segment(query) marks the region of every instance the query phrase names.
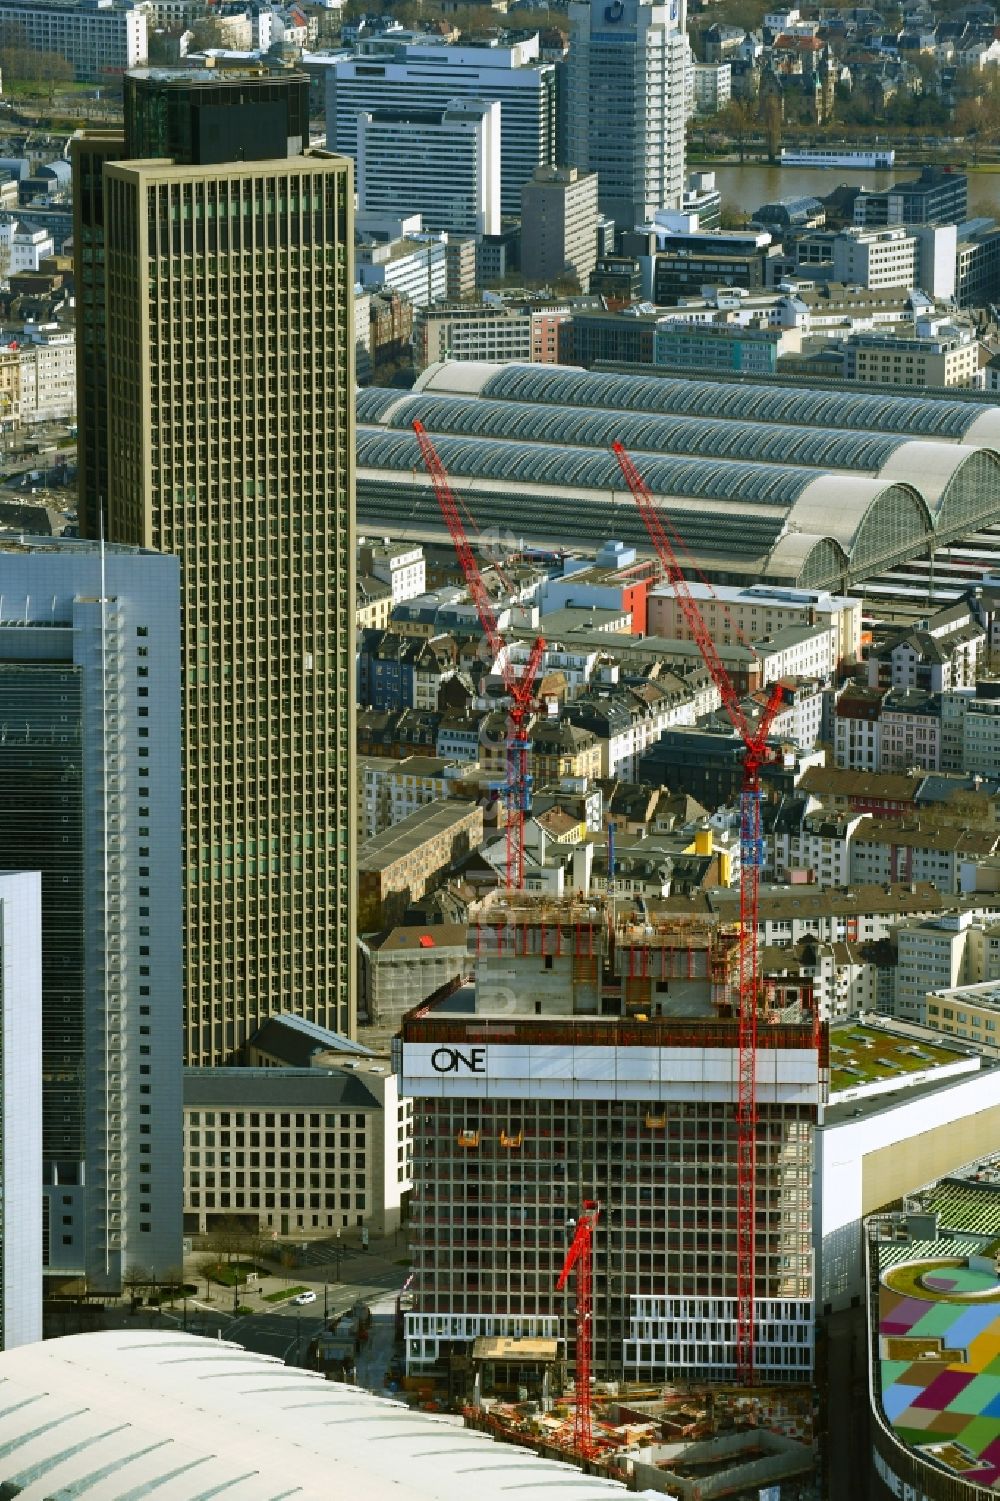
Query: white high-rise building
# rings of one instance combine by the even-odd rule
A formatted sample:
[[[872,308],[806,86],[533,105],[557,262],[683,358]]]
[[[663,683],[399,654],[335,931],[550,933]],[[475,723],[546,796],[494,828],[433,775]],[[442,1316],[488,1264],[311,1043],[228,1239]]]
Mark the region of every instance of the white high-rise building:
[[[685,28],[685,0],[573,0],[569,8],[571,42],[568,63],[568,155],[571,165],[599,173],[599,209],[625,229],[648,220],[657,209],[681,209],[685,182],[685,97],[688,56]]]
[[[538,34],[513,44],[468,47],[416,42],[377,42],[352,57],[332,59],[327,71],[326,119],[329,148],[354,158],[358,156],[359,113],[388,110],[443,109],[459,98],[500,101],[502,212],[519,216],[521,188],[539,166],[554,162],[556,117],[554,64],[540,61]]]
[[[501,183],[500,160],[501,107],[497,100],[455,98],[443,109],[422,109],[361,111],[357,125],[357,186],[359,215],[421,214],[424,229],[472,235],[499,234],[501,226]]]

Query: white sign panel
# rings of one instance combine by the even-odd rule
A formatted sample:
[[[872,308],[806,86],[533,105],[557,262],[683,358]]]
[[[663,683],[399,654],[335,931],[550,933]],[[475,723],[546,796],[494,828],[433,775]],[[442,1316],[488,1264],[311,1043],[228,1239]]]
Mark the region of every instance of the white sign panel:
[[[401,1089],[406,1095],[509,1098],[648,1099],[663,1101],[719,1101],[736,1103],[739,1053],[733,1048],[575,1046],[571,1044],[464,1042],[449,1043],[403,1043]],[[819,1099],[818,1053],[813,1049],[765,1049],[757,1053],[757,1100],[763,1104],[816,1104]]]

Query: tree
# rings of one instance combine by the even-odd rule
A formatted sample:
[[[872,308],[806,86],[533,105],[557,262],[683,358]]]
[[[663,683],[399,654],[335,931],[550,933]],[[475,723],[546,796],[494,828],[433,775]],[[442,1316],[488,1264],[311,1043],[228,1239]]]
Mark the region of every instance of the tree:
[[[212,1254],[199,1258],[195,1268],[196,1275],[205,1281],[205,1295],[206,1301],[211,1301],[211,1282],[218,1270],[219,1265],[217,1257]]]
[[[137,1263],[130,1263],[126,1267],[123,1277],[123,1287],[129,1296],[133,1311],[137,1305],[140,1289],[149,1285],[153,1279],[149,1269]]]
[[[763,100],[761,106],[761,122],[763,127],[769,160],[773,162],[777,159],[780,149],[782,130],[782,105],[780,97],[774,93],[769,93]]]
[[[218,1263],[225,1259],[227,1266],[231,1265],[234,1258],[239,1255],[246,1241],[246,1231],[237,1217],[227,1216],[214,1225],[209,1238],[209,1249],[216,1253]]]
[[[756,128],[756,108],[754,102],[746,99],[732,99],[716,116],[719,128],[737,145],[741,164],[745,159],[746,146]]]

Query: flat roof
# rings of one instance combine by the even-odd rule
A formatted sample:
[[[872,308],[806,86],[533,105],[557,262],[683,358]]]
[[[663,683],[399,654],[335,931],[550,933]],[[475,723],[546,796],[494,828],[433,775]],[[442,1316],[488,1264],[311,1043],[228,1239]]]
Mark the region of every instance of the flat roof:
[[[857,1022],[831,1028],[830,1040],[831,1095],[861,1085],[893,1079],[905,1084],[907,1075],[965,1061],[968,1055],[965,1050],[895,1031],[888,1027],[874,1027]]]
[[[375,836],[364,844],[358,854],[358,871],[380,870],[418,848],[427,841],[462,823],[476,812],[476,805],[463,800],[453,799],[434,799],[382,833]]]
[[[437,1417],[228,1343],[180,1333],[139,1329],[77,1335],[33,1344],[0,1353],[0,1379],[8,1396],[0,1420],[4,1481],[27,1501],[60,1495],[85,1495],[88,1501],[120,1501],[152,1494],[163,1501],[201,1501],[220,1492],[233,1501],[328,1501],[331,1495],[364,1497],[364,1501],[467,1501],[471,1490],[479,1501],[508,1501],[512,1490],[574,1487],[574,1501],[591,1501],[627,1492],[619,1482],[583,1474],[576,1466],[542,1458]]]

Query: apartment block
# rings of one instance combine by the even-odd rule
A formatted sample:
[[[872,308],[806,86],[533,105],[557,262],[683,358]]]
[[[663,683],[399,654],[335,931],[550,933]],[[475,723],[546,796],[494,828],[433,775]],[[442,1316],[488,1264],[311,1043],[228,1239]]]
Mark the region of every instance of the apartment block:
[[[0,1210],[0,1351],[42,1340],[43,1273],[42,1064],[42,901],[40,873],[0,872],[0,1181],[4,1186]]]
[[[569,276],[586,292],[597,258],[598,182],[596,173],[581,172],[577,168],[541,166],[521,190],[522,247],[521,252],[521,269],[527,283],[550,283]]]
[[[117,3],[91,5],[82,0],[68,4],[55,0],[0,0],[0,25],[16,28],[31,51],[58,53],[73,64],[75,78],[78,82],[107,83],[145,61],[147,54],[147,19],[144,10]]]
[[[953,988],[929,989],[924,1000],[924,1024],[935,1030],[962,1040],[989,1056],[1000,1057],[1000,986],[994,979],[984,983],[957,986]]]
[[[178,564],[173,557],[118,546],[23,538],[0,545],[0,719],[7,728],[0,741],[0,870],[30,866],[41,872],[44,1269],[52,1277],[85,1277],[91,1290],[116,1295],[130,1262],[161,1274],[180,1261],[181,919],[181,788]]]
[[[403,542],[394,542],[386,537],[382,542],[362,542],[359,551],[359,564],[362,571],[390,585],[392,606],[422,594],[426,586],[426,567],[422,545]]]
[[[353,238],[351,166],[342,158],[308,148],[308,79],[295,71],[140,70],[125,77],[125,134],[82,134],[73,141],[81,448],[81,531],[96,538],[105,509],[105,536],[175,555],[181,562],[185,1022],[186,1059],[193,1066],[235,1061],[259,1018],[286,1005],[350,1032],[354,991],[354,729],[351,678],[354,644]]]
[[[449,868],[481,843],[484,831],[483,810],[476,805],[453,799],[438,799],[420,808],[399,823],[371,839],[360,849],[357,864],[359,887],[359,931],[368,932],[401,921],[409,902],[423,896]]]
[[[845,378],[860,383],[920,387],[974,387],[978,385],[980,345],[971,329],[945,325],[933,334],[904,337],[889,333],[852,333],[843,342]]]
[[[359,215],[420,213],[425,229],[474,236],[500,233],[500,163],[501,108],[498,100],[457,98],[440,110],[410,108],[397,110],[360,111],[357,121],[357,186]]]
[[[566,1338],[572,1359],[572,1302],[554,1286],[582,1200],[597,1197],[603,1206],[593,1275],[595,1373],[607,1379],[732,1378],[735,1340],[736,1254],[735,1024],[725,995],[733,938],[714,937],[692,921],[611,925],[602,906],[513,897],[470,934],[476,983],[404,1020],[398,1053],[402,1089],[414,1097],[413,1310],[406,1318],[407,1368],[425,1373],[481,1335]],[[810,1381],[813,1366],[812,1130],[821,1096],[825,1053],[808,1026],[774,1023],[758,1092],[756,1283],[756,1368],[766,1381]]]
[[[868,657],[868,682],[871,687],[914,688],[936,693],[974,687],[980,651],[986,635],[969,604],[963,602],[939,612],[918,628],[894,633],[884,642],[873,649]]]
[[[896,932],[898,958],[892,1015],[923,1025],[937,1025],[927,1010],[927,993],[949,991],[957,987],[1000,980],[1000,924],[980,919],[972,911],[901,923]]]
[[[420,808],[436,800],[448,798],[462,779],[475,769],[475,765],[443,757],[414,755],[402,758],[364,757],[359,762],[359,798],[360,804],[359,839],[364,843],[404,820]]]

